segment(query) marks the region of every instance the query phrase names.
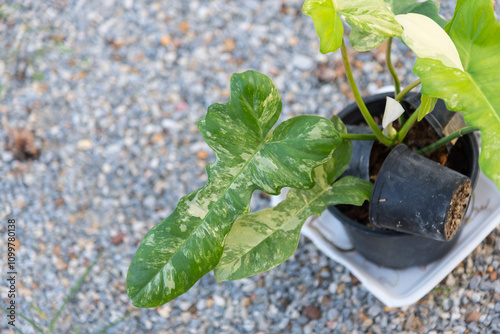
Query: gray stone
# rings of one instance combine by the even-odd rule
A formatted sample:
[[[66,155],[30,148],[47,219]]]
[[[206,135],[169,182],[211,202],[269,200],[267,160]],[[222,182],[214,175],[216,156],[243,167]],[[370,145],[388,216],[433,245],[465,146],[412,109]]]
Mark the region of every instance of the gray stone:
[[[313,59],[308,56],[300,54],[298,54],[293,56],[292,62],[295,67],[300,70],[306,71],[310,71],[313,69],[314,63]]]
[[[480,276],[475,276],[470,280],[469,287],[470,289],[475,290],[478,286],[481,281],[481,280]]]

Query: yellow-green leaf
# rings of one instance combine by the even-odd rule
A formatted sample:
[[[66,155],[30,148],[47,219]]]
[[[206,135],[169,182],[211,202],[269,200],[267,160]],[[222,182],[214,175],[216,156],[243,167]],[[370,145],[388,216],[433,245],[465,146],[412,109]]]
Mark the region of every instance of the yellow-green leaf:
[[[421,95],[421,103],[416,112],[418,112],[418,121],[420,122],[425,116],[433,111],[438,99],[437,98],[426,95],[422,94],[424,95]]]
[[[320,39],[320,52],[325,53],[336,51],[341,45],[343,37],[343,25],[340,16],[337,14],[333,0],[306,0],[303,6],[303,13],[311,17],[313,20],[316,32]]]
[[[482,171],[500,187],[500,93],[500,24],[495,18],[491,0],[468,0],[458,2],[453,19],[446,28],[447,31],[458,51],[464,71],[448,66],[437,60],[426,58],[418,59],[414,67],[414,73],[422,79],[422,93],[431,96],[443,99],[450,110],[462,112],[467,124],[481,129],[482,145],[479,161]]]

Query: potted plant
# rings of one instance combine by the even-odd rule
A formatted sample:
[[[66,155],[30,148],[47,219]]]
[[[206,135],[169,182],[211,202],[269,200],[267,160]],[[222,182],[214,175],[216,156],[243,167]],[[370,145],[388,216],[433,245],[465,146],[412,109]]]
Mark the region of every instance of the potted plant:
[[[448,109],[464,115],[466,126],[439,139],[423,150],[433,150],[450,142],[468,132],[481,131],[482,141],[479,162],[483,172],[500,187],[500,138],[500,96],[496,93],[500,85],[500,23],[495,20],[491,0],[467,0],[458,2],[452,20],[447,23],[437,13],[438,5],[430,1],[418,4],[415,0],[391,1],[305,0],[303,12],[312,17],[320,40],[320,51],[326,53],[341,50],[348,80],[363,120],[369,128],[368,132],[349,132],[341,119],[335,115],[330,119],[308,115],[296,116],[274,127],[281,110],[281,99],[271,79],[257,72],[249,71],[231,76],[229,103],[211,105],[206,115],[198,123],[201,135],[216,154],[215,162],[207,166],[208,180],[205,186],[183,197],[171,215],[150,230],[141,243],[128,271],[127,292],[136,307],[153,307],[162,305],[190,289],[202,276],[213,270],[218,281],[239,279],[273,268],[291,256],[297,247],[301,228],[309,216],[318,215],[330,206],[340,204],[359,205],[373,197],[378,188],[369,181],[355,176],[342,176],[350,164],[354,144],[363,140],[373,141],[386,148],[391,164],[407,163],[408,157],[416,161],[408,169],[414,171],[417,177],[429,168],[427,160],[401,145],[407,141],[410,129],[415,128],[426,115],[432,112],[438,99],[444,100]],[[383,112],[383,128],[379,127],[357,88],[349,65],[340,14],[351,27],[349,39],[354,49],[366,51],[388,40],[388,67],[395,80],[395,99],[387,99]],[[399,82],[390,62],[390,48],[393,37],[399,37],[418,56],[413,71],[420,78],[400,91]],[[251,194],[257,189],[275,196],[285,187],[291,188],[286,198],[274,208],[248,214]],[[470,180],[446,168],[456,185],[447,194],[466,207],[471,189]],[[421,94],[418,108],[410,115],[404,116],[404,108],[400,103],[411,90],[421,84]],[[447,215],[458,224],[463,217],[462,206]],[[442,188],[436,187],[437,191],[415,201],[426,201],[441,194]],[[434,229],[418,233],[426,237],[439,238]],[[446,224],[441,219],[439,228],[445,233]],[[454,230],[442,238],[453,240]],[[384,198],[378,197],[377,204],[384,202]],[[402,151],[407,158],[399,157]]]

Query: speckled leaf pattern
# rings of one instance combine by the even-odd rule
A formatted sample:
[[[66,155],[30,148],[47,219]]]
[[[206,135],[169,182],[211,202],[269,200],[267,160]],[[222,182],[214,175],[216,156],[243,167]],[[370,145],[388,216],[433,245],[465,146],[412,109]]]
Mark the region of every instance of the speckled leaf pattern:
[[[455,68],[445,66],[441,61],[426,58],[418,59],[414,67],[414,73],[422,79],[422,93],[443,99],[450,110],[462,112],[468,125],[477,127],[481,130],[482,146],[479,162],[481,168],[485,175],[492,179],[500,190],[500,51],[500,24],[495,18],[491,0],[469,0],[458,2],[454,17],[446,27],[447,31],[458,51],[465,72]]]
[[[303,13],[310,16],[313,20],[316,31],[320,39],[320,52],[325,53],[336,51],[341,45],[343,37],[343,26],[339,14],[343,15],[347,21],[363,30],[369,31],[376,35],[385,37],[398,36],[402,33],[402,28],[395,20],[394,15],[384,4],[383,0],[306,0],[303,6]]]
[[[326,182],[326,173],[323,167],[318,167],[315,171],[316,185],[313,189],[304,191],[292,190],[288,193],[287,198],[275,207],[246,215],[236,221],[226,240],[224,254],[214,272],[218,281],[234,280],[243,278],[272,269],[292,256],[298,245],[301,228],[308,217],[321,214],[329,205],[343,204],[361,205],[365,200],[369,200],[372,188],[372,183],[348,175],[332,185]]]
[[[345,21],[351,26],[351,30],[349,34],[349,40],[353,48],[359,52],[363,52],[371,50],[378,47],[386,41],[387,37],[383,37],[372,34],[361,29],[356,26],[348,20]]]
[[[350,22],[359,28],[365,31],[368,31],[376,35],[384,37],[393,37],[400,36],[404,32],[402,28],[395,19],[395,15],[391,11],[385,4],[383,0],[335,0],[338,12],[342,14]]]
[[[222,281],[240,279],[271,269],[288,259],[296,250],[298,243],[301,229],[307,218],[313,215],[320,215],[328,206],[338,204],[346,204],[361,205],[364,201],[369,199],[372,189],[372,183],[353,177],[345,177],[331,185],[332,181],[344,172],[348,165],[352,154],[352,145],[349,140],[343,140],[341,144],[335,149],[333,158],[328,162],[314,170],[315,186],[309,190],[290,190],[286,199],[273,208],[268,209],[245,215],[236,221],[226,239],[224,253],[214,272],[217,280]],[[345,128],[341,122],[336,124],[336,127],[341,126],[345,133]],[[339,122],[338,117],[333,122]]]
[[[230,101],[226,104],[214,104],[209,107],[207,115],[199,121],[198,126],[203,137],[216,154],[215,162],[207,166],[208,180],[206,185],[182,198],[171,215],[159,224],[152,228],[144,238],[130,266],[127,278],[127,292],[136,307],[153,307],[161,305],[185,292],[204,275],[216,266],[222,254],[223,242],[233,223],[239,216],[247,212],[252,192],[259,189],[271,194],[278,194],[281,188],[287,186],[303,189],[308,189],[314,185],[312,174],[313,169],[329,160],[333,150],[342,140],[329,120],[316,116],[298,116],[285,121],[269,134],[281,111],[281,101],[275,86],[267,76],[253,71],[232,75]]]
[[[416,13],[424,15],[430,18],[444,28],[447,21],[440,16],[439,15],[439,3],[432,1],[417,2],[417,0],[385,0],[384,2],[395,15],[412,13]],[[347,20],[346,20],[351,26],[351,30],[349,37],[350,42],[354,49],[362,52],[371,50],[381,45],[387,38],[375,35],[367,31],[362,30]]]

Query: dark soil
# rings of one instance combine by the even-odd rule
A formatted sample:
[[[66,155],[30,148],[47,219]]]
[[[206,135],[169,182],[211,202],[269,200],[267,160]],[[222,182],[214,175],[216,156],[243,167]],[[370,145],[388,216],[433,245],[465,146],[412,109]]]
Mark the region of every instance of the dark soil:
[[[451,204],[447,213],[445,220],[444,232],[445,236],[445,240],[451,240],[461,225],[463,217],[464,217],[467,209],[470,197],[472,191],[470,182],[462,185],[458,191],[455,194],[451,201]]]

